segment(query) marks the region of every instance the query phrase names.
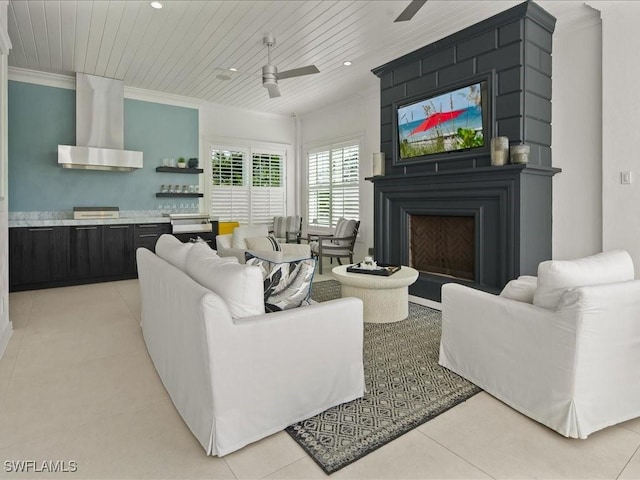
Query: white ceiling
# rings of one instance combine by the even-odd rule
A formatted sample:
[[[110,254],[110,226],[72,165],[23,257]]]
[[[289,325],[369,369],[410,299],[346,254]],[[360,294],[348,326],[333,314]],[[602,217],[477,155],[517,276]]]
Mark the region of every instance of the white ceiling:
[[[520,3],[516,1],[429,0],[410,22],[392,23],[409,1],[319,0],[314,1],[274,0],[240,1],[164,0],[162,10],[151,9],[148,1],[50,0],[10,0],[8,12],[8,28],[13,47],[9,59],[9,66],[68,75],[78,72],[120,79],[128,86],[158,91],[247,109],[283,114],[305,114],[377,86],[379,81],[369,70]],[[261,70],[268,54],[261,40],[266,33],[275,34],[277,41],[271,60],[281,71],[314,63],[320,70],[319,74],[279,81],[282,97],[270,99],[260,80]],[[557,30],[597,19],[597,13],[579,1],[546,0],[537,2],[558,18]],[[215,78],[223,72],[233,78],[226,81]],[[346,59],[354,63],[349,67],[341,65]],[[234,66],[239,72],[228,72]]]

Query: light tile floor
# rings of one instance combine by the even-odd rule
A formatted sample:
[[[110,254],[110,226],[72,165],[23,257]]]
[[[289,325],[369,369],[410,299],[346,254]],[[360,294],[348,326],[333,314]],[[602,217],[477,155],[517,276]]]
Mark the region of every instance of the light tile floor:
[[[10,316],[15,330],[0,364],[0,478],[210,478],[250,478],[295,479],[326,477],[323,472],[285,432],[279,433],[222,458],[206,456],[173,407],[146,352],[139,326],[140,306],[137,280],[125,281],[10,294]],[[338,472],[333,478],[620,478],[625,479],[640,478],[640,419],[594,433],[585,441],[567,439],[517,413],[485,393],[481,393]],[[5,461],[77,461],[77,473],[44,475],[35,473],[28,475],[6,472]],[[331,278],[330,267],[316,281]]]

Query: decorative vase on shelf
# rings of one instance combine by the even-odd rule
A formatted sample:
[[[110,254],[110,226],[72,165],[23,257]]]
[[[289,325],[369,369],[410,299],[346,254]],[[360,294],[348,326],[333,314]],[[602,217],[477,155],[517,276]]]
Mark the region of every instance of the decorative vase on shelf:
[[[511,146],[510,151],[510,160],[512,164],[524,164],[528,163],[528,159],[530,151],[530,145],[520,144]]]
[[[188,168],[198,168],[198,158],[190,158],[188,161]]]
[[[507,163],[509,152],[509,142],[508,137],[501,136],[492,138],[490,143],[491,149],[491,165],[496,166],[501,166]]]
[[[372,172],[373,176],[377,176],[384,175],[385,152],[377,152],[373,153],[372,164]]]

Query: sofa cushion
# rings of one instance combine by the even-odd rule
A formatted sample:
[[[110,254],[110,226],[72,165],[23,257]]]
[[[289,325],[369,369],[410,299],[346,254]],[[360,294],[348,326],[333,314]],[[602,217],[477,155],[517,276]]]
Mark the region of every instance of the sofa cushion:
[[[181,270],[185,272],[185,267],[187,255],[191,249],[196,244],[192,243],[183,243],[174,236],[170,234],[162,234],[156,243],[155,251],[156,255]]]
[[[266,312],[280,311],[310,304],[311,287],[316,263],[315,259],[309,258],[280,263],[272,262],[247,252],[245,256],[247,265],[255,265],[260,269],[264,283],[264,304]]]
[[[263,236],[268,236],[268,227],[265,225],[257,225],[255,226],[241,226],[234,229],[232,235],[232,247],[235,248],[247,249],[246,240],[248,238]]]
[[[195,241],[197,242],[192,242],[192,247],[187,253],[185,261],[187,265],[190,262],[203,260],[208,258],[219,259],[229,262],[229,261],[237,263],[237,259],[234,257],[220,257],[215,250],[211,249],[205,241],[199,242]]]
[[[620,250],[599,253],[592,256],[574,260],[560,260],[548,261],[540,263],[538,269],[538,275],[537,288],[534,295],[533,304],[540,307],[551,309],[557,308],[564,292],[570,288],[634,280],[634,268],[632,259],[626,251]]]
[[[342,217],[338,219],[336,227],[334,233],[334,237],[339,238],[351,237],[354,233],[357,224],[356,220],[352,219],[348,220]],[[351,246],[351,241],[347,240],[332,240],[332,243],[343,246]]]
[[[265,313],[262,293],[263,289],[263,281],[260,269],[256,267],[239,264],[236,257],[220,257],[208,255],[201,251],[196,251],[187,256],[186,267],[186,273],[199,283],[219,295],[226,303],[233,318],[248,317]]]
[[[521,276],[516,279],[509,281],[500,294],[502,297],[514,300],[531,304],[532,303],[537,285],[537,277],[531,276]]]
[[[251,237],[245,239],[247,247],[247,249],[255,251],[282,251],[281,247],[279,243],[275,237],[268,235],[267,236]]]

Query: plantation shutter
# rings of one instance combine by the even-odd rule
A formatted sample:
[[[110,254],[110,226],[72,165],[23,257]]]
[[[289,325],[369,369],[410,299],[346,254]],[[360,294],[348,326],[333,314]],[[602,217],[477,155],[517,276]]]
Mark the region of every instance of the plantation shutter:
[[[286,198],[284,174],[286,154],[247,149],[228,149],[211,147],[212,176],[211,193],[211,214],[221,221],[236,221],[242,224],[272,224],[274,216],[284,216]]]
[[[249,223],[249,209],[250,199],[248,182],[246,178],[247,174],[245,166],[246,162],[247,152],[236,150],[235,151],[218,149],[212,149],[212,177],[211,200],[211,214],[222,221],[237,221],[245,224]]]
[[[310,224],[328,227],[334,227],[340,217],[359,220],[359,143],[350,143],[338,146],[331,146],[308,152],[308,216]]]
[[[274,216],[280,216],[284,215],[285,207],[285,195],[283,173],[283,156],[278,154],[260,153],[253,153],[252,160],[251,216],[253,224],[272,224]]]
[[[310,223],[323,226],[331,226],[331,204],[330,163],[330,150],[309,154],[309,162],[308,175],[309,187],[308,218]]]

